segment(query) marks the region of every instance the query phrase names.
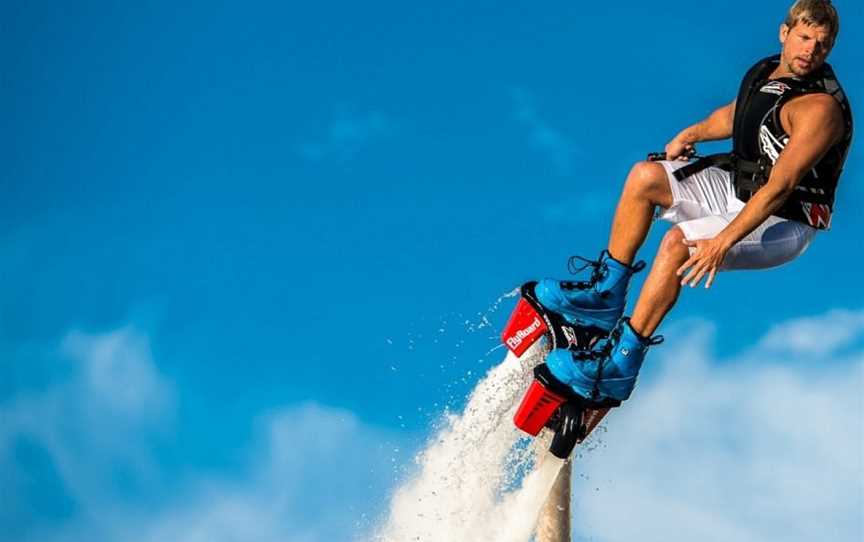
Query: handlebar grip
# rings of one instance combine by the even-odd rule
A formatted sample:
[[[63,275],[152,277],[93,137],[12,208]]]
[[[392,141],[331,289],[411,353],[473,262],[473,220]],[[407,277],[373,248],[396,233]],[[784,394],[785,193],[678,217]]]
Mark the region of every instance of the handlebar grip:
[[[656,152],[647,154],[647,161],[663,161],[667,160],[667,154],[664,152]],[[703,157],[697,154],[693,148],[686,155],[687,159],[698,159]]]

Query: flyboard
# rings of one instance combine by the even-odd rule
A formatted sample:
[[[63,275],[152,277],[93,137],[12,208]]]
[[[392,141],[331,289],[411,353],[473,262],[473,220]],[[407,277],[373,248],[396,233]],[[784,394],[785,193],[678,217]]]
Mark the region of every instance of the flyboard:
[[[567,459],[576,445],[580,443],[594,430],[610,409],[620,405],[620,401],[609,399],[597,401],[582,397],[553,376],[544,362],[533,368],[534,377],[515,413],[514,422],[519,429],[535,437],[545,428],[554,432],[549,451],[558,458]],[[546,310],[537,300],[534,293],[535,282],[529,282],[520,287],[521,296],[502,334],[502,342],[520,361],[529,348],[540,341],[545,341],[545,347],[550,351],[555,348],[567,348],[574,351],[588,351],[596,342],[608,334],[599,328],[578,326],[571,324],[555,313]]]

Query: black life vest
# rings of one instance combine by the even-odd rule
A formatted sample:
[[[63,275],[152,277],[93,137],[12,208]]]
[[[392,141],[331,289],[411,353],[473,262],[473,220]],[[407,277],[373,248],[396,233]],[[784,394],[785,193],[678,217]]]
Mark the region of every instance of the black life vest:
[[[759,187],[767,182],[770,170],[790,139],[780,123],[780,110],[790,99],[807,94],[824,93],[833,96],[841,107],[846,125],[844,135],[802,179],[775,215],[805,223],[817,229],[826,229],[830,227],[837,185],[851,144],[853,125],[850,105],[830,65],[826,63],[816,71],[802,78],[794,77],[768,79],[779,64],[780,55],[776,55],[761,60],[748,70],[742,82],[736,102],[733,133],[733,157],[752,167],[732,168],[733,181],[739,198],[746,202]]]

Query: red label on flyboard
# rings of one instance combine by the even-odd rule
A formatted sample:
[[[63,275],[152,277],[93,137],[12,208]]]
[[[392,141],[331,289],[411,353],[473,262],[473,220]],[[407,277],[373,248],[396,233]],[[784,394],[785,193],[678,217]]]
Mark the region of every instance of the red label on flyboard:
[[[520,299],[511,316],[509,321],[502,334],[502,341],[515,355],[520,356],[548,330],[544,320],[534,308],[524,299]]]

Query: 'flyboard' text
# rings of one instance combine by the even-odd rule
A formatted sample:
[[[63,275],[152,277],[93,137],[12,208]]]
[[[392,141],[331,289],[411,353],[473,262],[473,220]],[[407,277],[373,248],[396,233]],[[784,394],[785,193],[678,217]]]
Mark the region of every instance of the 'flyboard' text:
[[[518,331],[506,341],[509,347],[515,349],[527,338],[540,328],[542,324],[540,318],[535,316],[534,321],[527,327]]]

